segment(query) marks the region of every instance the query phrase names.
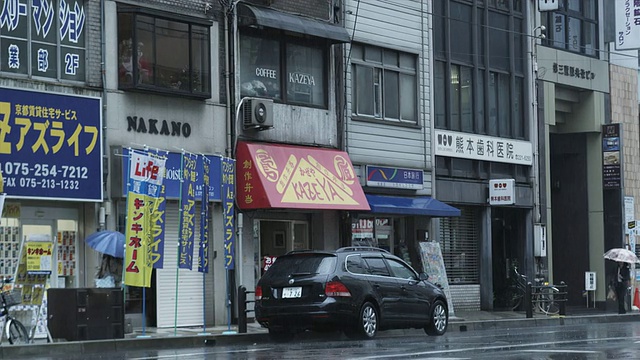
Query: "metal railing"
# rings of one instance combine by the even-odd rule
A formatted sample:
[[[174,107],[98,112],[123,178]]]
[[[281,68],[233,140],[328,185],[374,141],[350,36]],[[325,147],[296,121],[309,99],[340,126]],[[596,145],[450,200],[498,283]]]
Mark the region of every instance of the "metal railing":
[[[238,289],[238,333],[247,333],[247,313],[255,311],[253,310],[247,310],[247,303],[255,303],[255,300],[247,300],[247,293],[255,293],[255,291],[249,291],[245,287],[241,285]]]
[[[538,285],[534,286],[531,282],[527,282],[525,289],[524,303],[526,312],[526,318],[533,318],[534,305],[541,309],[544,307],[539,305],[544,303],[550,306],[557,306],[558,310],[557,314],[561,316],[566,316],[567,286],[563,281],[558,285]],[[547,316],[550,312],[546,312]],[[551,313],[555,313],[555,309],[554,311]]]

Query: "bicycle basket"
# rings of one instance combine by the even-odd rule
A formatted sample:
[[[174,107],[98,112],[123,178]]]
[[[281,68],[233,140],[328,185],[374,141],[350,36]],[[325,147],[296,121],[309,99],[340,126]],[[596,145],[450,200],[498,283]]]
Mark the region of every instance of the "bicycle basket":
[[[5,302],[7,307],[13,306],[21,304],[22,301],[21,290],[20,288],[15,288],[10,291],[6,291],[2,293]]]

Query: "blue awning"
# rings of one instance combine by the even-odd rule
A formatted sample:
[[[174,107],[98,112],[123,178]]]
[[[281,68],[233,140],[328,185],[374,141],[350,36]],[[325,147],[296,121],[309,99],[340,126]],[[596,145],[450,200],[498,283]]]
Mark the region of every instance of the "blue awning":
[[[375,195],[365,194],[372,212],[390,214],[413,215],[419,215],[437,217],[455,217],[460,216],[460,210],[428,196],[404,197]]]

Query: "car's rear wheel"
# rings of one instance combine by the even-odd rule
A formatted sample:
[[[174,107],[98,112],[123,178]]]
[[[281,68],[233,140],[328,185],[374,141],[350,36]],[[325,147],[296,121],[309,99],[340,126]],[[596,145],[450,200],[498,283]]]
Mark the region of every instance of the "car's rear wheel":
[[[371,339],[375,337],[378,331],[379,323],[379,318],[377,308],[370,302],[365,302],[362,306],[360,310],[356,325],[352,328],[351,328],[344,332],[350,338],[367,339]]]
[[[279,342],[287,342],[292,340],[294,336],[294,334],[291,330],[284,328],[269,328],[269,335],[272,341]]]
[[[446,332],[448,324],[448,312],[446,307],[441,300],[436,300],[431,309],[430,316],[430,320],[428,325],[423,329],[427,334],[431,336],[438,336],[442,335]]]

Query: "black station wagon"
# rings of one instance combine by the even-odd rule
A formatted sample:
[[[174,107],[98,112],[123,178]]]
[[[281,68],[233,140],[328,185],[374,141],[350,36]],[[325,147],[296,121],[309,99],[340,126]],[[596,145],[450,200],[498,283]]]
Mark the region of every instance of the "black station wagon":
[[[448,310],[446,297],[442,289],[427,281],[427,274],[419,274],[400,258],[378,248],[347,247],[332,251],[294,251],[279,257],[258,282],[255,293],[255,313],[257,321],[268,330],[273,340],[288,340],[297,332],[308,330],[342,330],[350,338],[371,339],[379,330],[403,328],[422,328],[428,335],[444,335],[448,324]]]

